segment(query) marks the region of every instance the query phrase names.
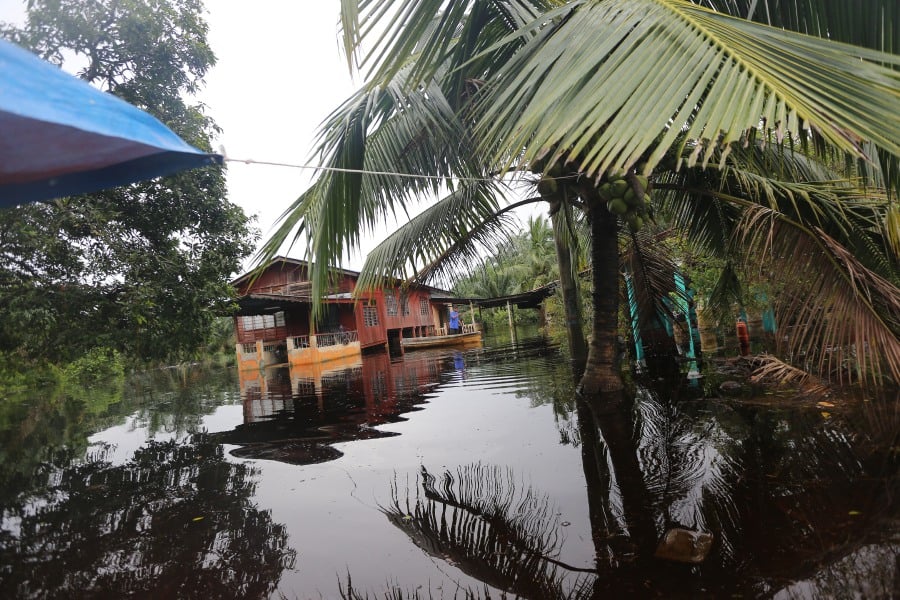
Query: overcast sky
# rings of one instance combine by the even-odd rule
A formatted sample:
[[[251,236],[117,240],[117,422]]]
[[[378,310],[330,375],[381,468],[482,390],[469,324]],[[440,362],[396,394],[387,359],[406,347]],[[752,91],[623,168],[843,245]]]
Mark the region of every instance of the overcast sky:
[[[207,1],[210,43],[219,61],[206,77],[207,85],[200,97],[224,132],[219,140],[230,158],[250,159],[296,164],[308,163],[317,127],[324,118],[356,88],[341,54],[338,38],[338,1],[259,0],[255,3]],[[258,224],[265,239],[278,218],[309,184],[314,173],[309,170],[228,162],[229,197],[249,214],[258,214]],[[363,257],[356,256],[345,266],[359,268]],[[301,250],[295,249],[291,254],[299,257]]]
[[[335,0],[258,0],[252,3],[217,0],[206,0],[209,41],[218,59],[217,65],[207,74],[205,90],[198,96],[224,132],[214,146],[223,145],[229,158],[249,159],[305,165],[309,159],[318,125],[362,82],[352,79],[342,54],[338,38],[339,3]],[[257,224],[265,240],[279,216],[308,185],[313,175],[311,170],[229,162],[227,180],[230,200],[258,219]],[[394,228],[392,224],[364,239],[363,254],[349,257],[344,266],[353,269],[361,267],[365,253]],[[0,20],[22,22],[24,0],[0,0]],[[295,248],[290,255],[300,258],[303,251]]]

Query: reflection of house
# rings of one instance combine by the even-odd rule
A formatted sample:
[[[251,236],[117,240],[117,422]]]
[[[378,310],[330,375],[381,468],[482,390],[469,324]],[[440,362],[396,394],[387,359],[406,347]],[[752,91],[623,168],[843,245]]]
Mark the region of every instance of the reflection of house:
[[[430,287],[413,285],[406,289],[379,289],[352,297],[359,273],[336,269],[333,286],[322,299],[323,307],[321,314],[314,323],[311,317],[312,301],[307,262],[278,256],[268,264],[257,277],[254,272],[243,275],[232,282],[237,289],[239,310],[235,319],[238,364],[241,369],[255,369],[274,364],[306,365],[358,355],[367,348],[399,348],[400,339],[434,334],[447,319],[447,293]]]
[[[418,409],[427,399],[427,392],[442,381],[443,374],[455,368],[449,358],[420,353],[413,358],[393,359],[386,351],[375,351],[357,359],[304,366],[277,367],[239,373],[245,421],[232,430],[211,434],[220,443],[241,446],[229,452],[236,457],[274,460],[295,464],[312,464],[336,459],[343,454],[332,445],[340,442],[387,437],[399,434],[379,429],[375,426],[406,420],[404,414]]]

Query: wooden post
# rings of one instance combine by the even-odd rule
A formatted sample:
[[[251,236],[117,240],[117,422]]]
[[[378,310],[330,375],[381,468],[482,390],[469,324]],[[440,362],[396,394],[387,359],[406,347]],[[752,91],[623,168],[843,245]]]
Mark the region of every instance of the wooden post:
[[[517,346],[518,342],[517,337],[517,332],[515,326],[513,312],[513,307],[510,301],[507,301],[508,320],[509,324],[510,331],[511,341],[514,346]]]

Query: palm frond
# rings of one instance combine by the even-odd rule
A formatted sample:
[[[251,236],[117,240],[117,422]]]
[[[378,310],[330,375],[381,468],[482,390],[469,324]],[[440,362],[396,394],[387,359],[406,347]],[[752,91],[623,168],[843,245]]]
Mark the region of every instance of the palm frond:
[[[769,286],[780,320],[793,331],[784,349],[788,355],[805,357],[820,375],[848,379],[848,365],[852,365],[852,377],[868,381],[897,376],[898,293],[895,281],[897,259],[884,228],[890,217],[890,205],[883,190],[855,186],[855,180],[840,180],[835,172],[805,154],[774,146],[761,144],[735,150],[726,157],[723,170],[695,168],[664,175],[656,193],[658,209],[693,241],[720,258],[741,261],[746,275]],[[706,303],[721,323],[732,318],[734,304],[745,305],[744,285],[729,261]]]
[[[318,142],[317,154],[324,171],[311,187],[282,216],[280,226],[264,246],[259,258],[261,262],[274,256],[285,241],[298,242],[304,233],[305,252],[313,263],[310,275],[313,286],[313,296],[317,298],[325,288],[328,268],[348,252],[358,248],[361,234],[375,228],[383,219],[408,215],[409,207],[424,196],[435,195],[446,189],[446,177],[478,178],[484,166],[473,159],[466,131],[438,86],[432,84],[409,94],[403,93],[403,71],[382,89],[363,89],[352,96],[324,122]]]
[[[675,322],[671,301],[677,297],[686,302],[690,299],[680,294],[676,287],[673,274],[680,271],[665,246],[659,241],[670,232],[654,232],[646,228],[630,235],[621,234],[625,240],[622,262],[631,277],[637,309],[637,317],[641,328],[655,327],[661,318],[665,317]],[[622,301],[624,307],[627,299],[623,297]]]
[[[896,109],[900,94],[900,56],[786,31],[719,13],[680,0],[640,0],[593,2],[586,0],[567,3],[564,9],[541,16],[515,35],[533,35],[512,60],[501,66],[483,99],[479,137],[492,147],[527,148],[526,160],[550,146],[579,157],[580,165],[591,174],[613,167],[626,168],[648,155],[648,173],[684,133],[693,144],[690,162],[707,159],[713,149],[741,140],[761,123],[784,136],[798,136],[811,127],[837,148],[860,156],[862,139],[870,139],[893,155],[900,154],[900,121]]]
[[[380,286],[386,281],[395,279],[414,280],[424,283],[442,279],[449,280],[456,273],[466,270],[478,262],[481,250],[495,246],[505,239],[510,226],[508,213],[499,206],[499,191],[490,180],[465,184],[429,207],[393,233],[369,253],[360,274],[358,289],[368,289]]]
[[[389,521],[405,533],[427,553],[445,560],[449,558],[457,568],[487,584],[526,597],[555,598],[583,598],[591,590],[583,584],[595,571],[571,567],[552,557],[558,553],[557,518],[547,497],[538,496],[530,488],[520,489],[510,471],[476,464],[461,467],[456,474],[447,471],[439,479],[422,467],[421,493],[417,491],[413,502],[409,489],[402,501],[396,483],[392,487],[392,504],[381,509]],[[571,590],[566,590],[568,571],[575,571]]]
[[[417,65],[408,84],[412,87],[433,79],[438,68],[448,68],[464,77],[476,77],[491,65],[504,62],[510,50],[518,46],[520,41],[493,48],[495,42],[533,20],[546,10],[561,3],[547,0],[477,0],[448,3],[441,0],[401,0],[390,2],[375,0],[342,0],[342,22],[344,46],[348,59],[355,56],[358,48],[368,42],[371,49],[358,63],[368,69],[367,78],[372,81],[391,80],[412,59]]]
[[[706,300],[704,311],[708,319],[711,315],[711,320],[721,326],[726,325],[733,326],[734,316],[733,306],[736,304],[742,306],[744,302],[745,290],[732,262],[727,262],[721,270],[715,283]]]
[[[689,169],[682,169],[677,172],[667,171],[658,175],[654,184],[656,188],[651,194],[654,210],[668,226],[680,232],[697,248],[711,255],[725,259],[729,256],[731,235],[741,213],[741,208],[719,198],[710,192],[720,188],[722,178],[719,170],[696,167]]]
[[[759,207],[747,210],[737,232],[755,263],[764,262],[777,276],[782,287],[775,301],[775,310],[788,333],[788,349],[792,355],[804,356],[821,376],[832,377],[841,382],[858,380],[864,383],[877,383],[886,376],[900,382],[900,289],[861,263],[844,247],[821,229],[805,227],[780,217],[771,209]]]
[[[885,215],[882,228],[883,234],[894,259],[893,264],[897,267],[900,260],[900,202],[895,200],[890,205]],[[900,278],[900,269],[895,271]]]
[[[900,19],[900,8],[894,0],[859,0],[851,3],[844,0],[705,0],[704,4],[715,10],[768,25],[819,37],[824,37],[843,42],[896,54],[900,48],[900,40],[895,29],[891,29]]]
[[[770,383],[779,386],[794,385],[798,386],[804,395],[813,398],[823,398],[831,391],[831,387],[826,382],[815,377],[810,373],[787,363],[769,353],[756,357],[755,361],[758,365],[752,373],[751,380],[755,383]]]

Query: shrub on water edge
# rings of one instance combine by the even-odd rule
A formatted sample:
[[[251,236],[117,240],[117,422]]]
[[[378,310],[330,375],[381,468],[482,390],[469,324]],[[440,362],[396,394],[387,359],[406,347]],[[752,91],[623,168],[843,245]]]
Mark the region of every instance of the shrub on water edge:
[[[84,385],[91,385],[109,379],[124,376],[125,368],[123,357],[118,351],[114,349],[97,347],[92,349],[79,358],[64,366],[62,370],[65,380]]]
[[[50,385],[57,385],[61,383],[62,375],[59,369],[54,365],[47,363],[38,363],[15,352],[0,352],[0,397],[9,397],[14,394],[32,388],[40,388]]]

